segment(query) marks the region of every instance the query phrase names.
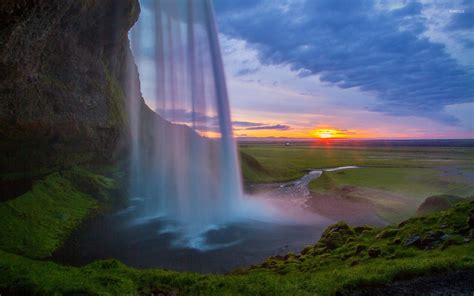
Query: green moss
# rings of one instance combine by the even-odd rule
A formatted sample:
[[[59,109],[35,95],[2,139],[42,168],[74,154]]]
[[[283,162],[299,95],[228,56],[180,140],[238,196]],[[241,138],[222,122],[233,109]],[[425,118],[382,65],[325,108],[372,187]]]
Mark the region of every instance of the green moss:
[[[128,117],[126,113],[126,109],[125,104],[126,100],[124,92],[117,79],[112,76],[108,69],[107,65],[104,63],[105,78],[106,78],[105,92],[107,96],[108,116],[108,120],[110,125],[123,129],[126,125],[128,121]]]
[[[75,188],[80,188],[81,192],[85,193],[93,197],[98,200],[104,204],[108,204],[112,202],[112,198],[111,194],[117,186],[116,182],[112,179],[99,175],[90,172],[84,169],[78,167],[74,167],[73,169],[64,172],[63,176],[67,178],[70,182],[74,184]]]
[[[269,177],[269,173],[255,158],[248,154],[240,150],[240,160],[242,173],[244,180],[249,183],[252,183],[252,180],[259,180],[264,179]]]
[[[49,175],[45,179],[34,184],[32,190],[12,200],[0,203],[0,249],[10,252],[27,256],[33,258],[42,258],[47,257],[59,247],[69,234],[73,230],[90,214],[92,210],[97,209],[99,205],[98,201],[110,201],[109,193],[115,185],[113,181],[104,177],[96,175],[80,169],[73,170]]]
[[[276,273],[264,268],[255,269],[244,274],[218,275],[206,275],[172,272],[154,269],[140,270],[129,268],[114,260],[101,261],[82,267],[67,267],[52,263],[32,260],[0,251],[0,287],[8,287],[10,291],[21,291],[28,294],[49,295],[53,294],[66,295],[78,294],[89,295],[128,295],[151,294],[151,292],[176,293],[180,295],[333,295],[338,292],[345,294],[358,287],[371,284],[387,283],[397,279],[403,279],[420,275],[474,267],[474,244],[450,247],[449,253],[438,250],[419,254],[415,257],[408,257],[390,260],[388,265],[387,259],[381,258],[372,259],[350,266],[349,262],[341,264],[337,268],[322,265],[311,271],[297,271],[298,263],[288,263],[284,269],[286,273]]]
[[[392,228],[387,228],[379,233],[376,237],[378,239],[384,239],[395,236],[399,231],[397,228],[391,229]]]
[[[343,261],[356,261],[362,264],[378,257],[383,257],[387,259],[413,257],[417,257],[425,253],[429,250],[436,250],[440,251],[448,246],[464,244],[468,242],[463,239],[469,234],[469,226],[467,218],[470,211],[474,210],[474,201],[465,201],[446,211],[432,214],[428,216],[410,219],[402,223],[397,227],[391,226],[379,229],[363,228],[359,227],[353,228],[342,222],[333,225],[327,228],[322,235],[320,240],[312,249],[307,246],[301,255],[311,254],[313,256],[302,256],[303,260],[299,266],[300,270],[309,269],[313,270],[319,266],[339,268]],[[402,244],[402,242],[413,240],[415,236],[420,238],[417,242],[412,244]],[[272,269],[279,272],[277,268]]]
[[[420,216],[424,215],[438,211],[440,211],[448,209],[454,204],[462,200],[463,198],[457,196],[449,195],[435,195],[437,196],[432,196],[427,198],[418,208],[416,214]]]

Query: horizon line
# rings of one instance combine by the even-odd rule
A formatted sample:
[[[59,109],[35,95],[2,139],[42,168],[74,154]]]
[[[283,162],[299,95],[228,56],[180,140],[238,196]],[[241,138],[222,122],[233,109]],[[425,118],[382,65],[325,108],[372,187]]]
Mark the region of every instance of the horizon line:
[[[293,141],[369,141],[404,140],[415,140],[422,141],[420,140],[433,141],[459,141],[474,140],[474,138],[298,138],[276,137],[234,137],[238,141],[242,141],[249,140],[247,141],[257,140],[255,141],[262,140],[270,140]]]

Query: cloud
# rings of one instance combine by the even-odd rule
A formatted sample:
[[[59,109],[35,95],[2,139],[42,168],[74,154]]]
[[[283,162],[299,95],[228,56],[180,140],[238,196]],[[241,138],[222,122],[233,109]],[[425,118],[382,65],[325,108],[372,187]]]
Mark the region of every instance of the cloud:
[[[309,75],[318,75],[320,80],[344,89],[355,88],[377,96],[378,104],[369,106],[369,110],[381,112],[392,115],[421,116],[447,123],[456,123],[456,118],[444,112],[445,106],[472,102],[474,98],[474,81],[473,72],[460,64],[448,54],[443,44],[433,42],[422,34],[426,31],[426,18],[422,13],[423,5],[414,1],[395,9],[381,8],[373,1],[366,0],[360,1],[325,0],[318,1],[306,0],[298,1],[264,0],[241,3],[237,1],[215,0],[220,29],[231,38],[243,39],[258,50],[260,60],[263,64],[278,65],[288,65],[302,77]],[[453,20],[453,27],[466,27],[462,20]]]
[[[474,2],[471,0],[464,0],[458,7],[449,10],[452,16],[449,22],[446,27],[447,30],[457,31],[462,30],[470,30],[474,29],[474,21],[473,23],[474,15]]]
[[[158,114],[167,120],[174,122],[180,123],[184,123],[190,126],[193,122],[193,117],[195,124],[194,128],[199,131],[213,131],[217,132],[220,131],[218,116],[213,116],[207,115],[201,112],[193,112],[189,110],[183,109],[167,109],[166,110],[160,109],[155,110]],[[289,130],[291,126],[279,124],[273,125],[269,125],[264,123],[245,121],[233,121],[232,125],[235,130]]]
[[[232,123],[234,127],[252,127],[265,125],[262,123],[253,122],[241,121],[233,121]]]
[[[255,73],[260,69],[258,68],[242,68],[237,71],[236,76],[242,76]]]
[[[467,65],[472,67],[474,60],[472,57],[474,56],[474,37],[473,33],[474,27],[474,2],[471,0],[464,0],[464,1],[453,4],[451,8],[447,10],[448,12],[448,18],[443,22],[437,22],[439,23],[443,23],[442,32],[452,40],[452,43],[460,50],[464,52],[466,63]]]
[[[454,12],[451,20],[447,27],[448,30],[470,30],[474,29],[474,11],[464,11],[460,12]]]
[[[287,125],[278,124],[276,125],[267,125],[251,127],[245,128],[245,130],[287,130],[291,129],[291,127]]]

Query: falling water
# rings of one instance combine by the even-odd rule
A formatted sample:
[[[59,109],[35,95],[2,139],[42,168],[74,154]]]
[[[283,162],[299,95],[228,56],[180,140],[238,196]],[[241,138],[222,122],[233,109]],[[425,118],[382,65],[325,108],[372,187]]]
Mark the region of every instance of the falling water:
[[[140,214],[141,219],[160,217],[172,222],[173,229],[181,234],[182,242],[190,246],[202,245],[202,235],[210,229],[231,221],[240,215],[242,193],[236,146],[233,138],[226,84],[211,0],[141,0],[141,15],[131,34],[133,54],[140,74],[141,89],[146,103],[163,119],[153,118],[142,109],[140,100],[130,103],[129,112],[132,139],[130,189],[131,198],[142,198],[145,206]]]

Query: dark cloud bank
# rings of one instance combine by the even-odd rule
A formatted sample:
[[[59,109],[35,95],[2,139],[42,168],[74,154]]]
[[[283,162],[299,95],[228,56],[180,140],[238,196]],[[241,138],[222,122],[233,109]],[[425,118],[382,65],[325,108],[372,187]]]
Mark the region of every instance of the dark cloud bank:
[[[461,65],[447,53],[444,45],[433,42],[420,35],[427,29],[426,20],[421,13],[422,5],[416,2],[411,2],[402,8],[393,10],[382,10],[376,7],[373,1],[313,0],[300,1],[254,0],[241,0],[237,1],[215,0],[221,32],[229,36],[246,40],[258,49],[261,61],[267,64],[287,64],[304,75],[319,74],[322,81],[331,83],[343,88],[357,87],[364,91],[376,94],[381,103],[371,109],[393,115],[411,115],[422,116],[450,123],[455,123],[455,119],[442,112],[446,105],[474,102],[474,83],[473,70]],[[473,28],[468,18],[472,11],[468,10],[465,14],[455,14],[446,30],[463,30]]]

